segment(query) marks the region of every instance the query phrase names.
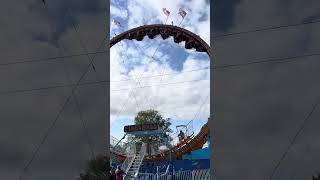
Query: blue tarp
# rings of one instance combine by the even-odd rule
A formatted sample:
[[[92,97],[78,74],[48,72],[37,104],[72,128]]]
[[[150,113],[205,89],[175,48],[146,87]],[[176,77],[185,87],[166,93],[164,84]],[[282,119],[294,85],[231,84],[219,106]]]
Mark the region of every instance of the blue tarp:
[[[193,151],[189,154],[187,154],[182,156],[182,159],[186,160],[190,159],[188,160],[193,159],[195,160],[200,159],[210,159],[210,148],[207,147],[205,148]]]

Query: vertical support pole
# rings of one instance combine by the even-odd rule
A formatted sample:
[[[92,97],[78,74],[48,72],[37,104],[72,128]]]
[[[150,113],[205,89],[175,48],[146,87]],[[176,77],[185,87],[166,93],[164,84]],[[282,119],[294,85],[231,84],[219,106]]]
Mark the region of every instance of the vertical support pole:
[[[157,173],[156,180],[159,180],[159,166],[157,166]]]
[[[192,171],[192,180],[196,179],[195,178],[195,173],[196,172]]]
[[[174,175],[173,170],[174,166],[173,168],[172,155],[172,147],[169,141],[169,139],[167,139],[167,143],[169,144],[167,144],[169,147],[169,160],[171,168],[170,169],[172,170],[170,170],[173,178]]]

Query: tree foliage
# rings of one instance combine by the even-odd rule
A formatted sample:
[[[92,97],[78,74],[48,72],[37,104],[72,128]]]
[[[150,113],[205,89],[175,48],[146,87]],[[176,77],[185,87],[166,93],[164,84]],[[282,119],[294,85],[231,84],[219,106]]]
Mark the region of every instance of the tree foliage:
[[[157,111],[152,109],[144,111],[142,111],[138,112],[134,120],[136,125],[140,125],[152,123],[157,123],[162,132],[164,137],[169,139],[170,141],[170,137],[169,134],[173,132],[170,128],[171,122],[170,123],[170,118],[163,118],[161,114]],[[158,149],[162,139],[156,136],[152,137],[148,137],[134,138],[135,142],[139,144],[146,143],[153,146],[153,148]]]
[[[98,155],[98,156],[92,159],[87,162],[87,166],[85,172],[80,174],[80,178],[77,179],[79,180],[103,180],[107,179],[109,174],[108,173],[110,168],[109,158],[105,156],[101,155]]]
[[[135,118],[135,124],[138,125],[146,124],[151,123],[157,123],[161,129],[164,133],[170,133],[173,131],[170,129],[171,121],[170,123],[170,118],[163,118],[161,114],[159,114],[159,112],[155,110],[149,109],[151,110],[142,111],[138,112],[138,113]]]

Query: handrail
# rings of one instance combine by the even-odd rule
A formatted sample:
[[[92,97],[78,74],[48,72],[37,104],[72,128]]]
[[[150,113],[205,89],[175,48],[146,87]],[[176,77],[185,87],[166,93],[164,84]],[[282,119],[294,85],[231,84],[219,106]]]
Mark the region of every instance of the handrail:
[[[176,156],[179,156],[190,149],[190,147],[192,148],[198,141],[200,139],[204,137],[206,133],[205,131],[207,127],[205,126],[208,124],[205,124],[201,129],[200,133],[192,139],[189,143],[185,143],[181,145],[182,146],[176,148]]]
[[[142,144],[140,151],[137,155],[136,152],[136,146],[135,146],[133,156],[126,159],[126,160],[123,164],[125,169],[125,173],[124,178],[125,178],[127,173],[128,173],[136,158],[139,157],[142,159],[143,159],[146,153],[146,144],[144,144],[146,143]],[[142,162],[140,162],[139,166],[140,166]],[[135,173],[134,175],[139,172],[134,172]],[[139,171],[139,167],[138,170]]]
[[[162,179],[169,174],[169,169],[170,165],[168,165],[166,169],[165,173],[164,173],[160,175],[157,174],[157,179]]]
[[[169,169],[170,165],[168,165],[166,170],[165,173],[166,175],[169,171]]]
[[[124,173],[127,173],[134,160],[136,156],[136,148],[133,144],[132,146],[129,146],[128,149],[129,151],[126,157],[127,157],[125,161],[122,163],[121,168],[122,169],[126,172]]]

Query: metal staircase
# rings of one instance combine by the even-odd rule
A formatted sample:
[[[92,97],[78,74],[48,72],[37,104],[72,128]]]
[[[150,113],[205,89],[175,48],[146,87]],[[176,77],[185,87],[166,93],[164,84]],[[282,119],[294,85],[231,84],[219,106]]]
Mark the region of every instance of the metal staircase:
[[[136,154],[136,150],[134,147],[134,153],[132,153],[130,157],[129,155],[123,164],[123,169],[124,169],[126,174],[124,176],[124,180],[128,180],[137,175],[139,171],[141,165],[144,159],[146,152],[146,144],[143,144],[139,153],[140,154]],[[128,158],[129,157],[129,160]]]

